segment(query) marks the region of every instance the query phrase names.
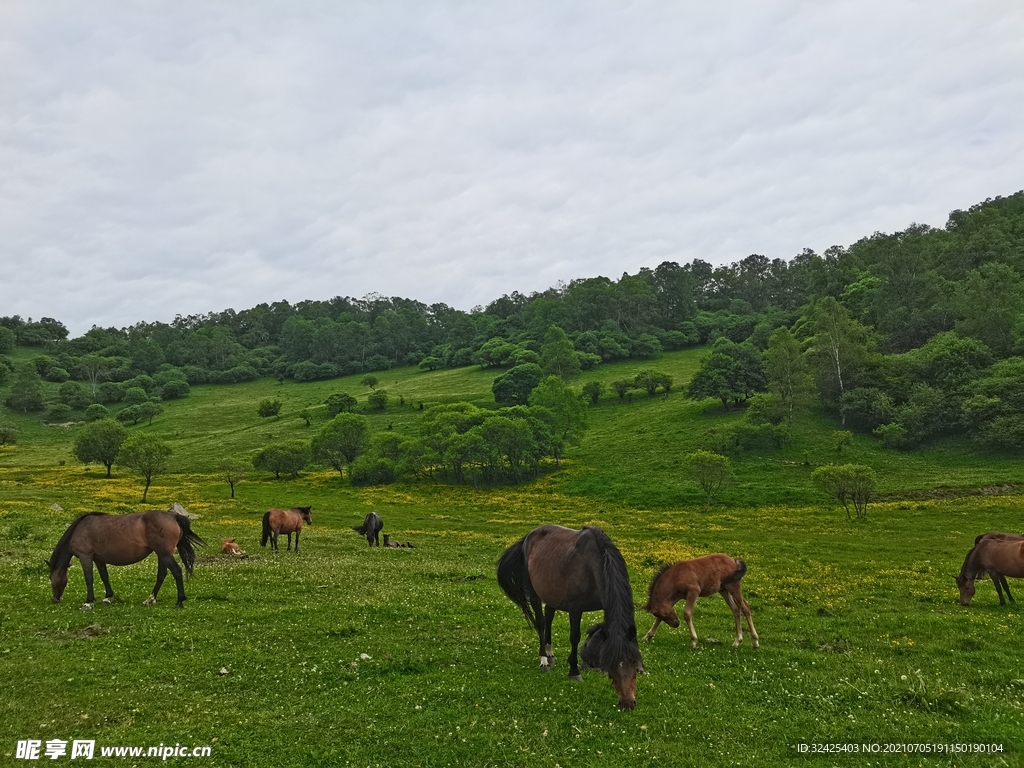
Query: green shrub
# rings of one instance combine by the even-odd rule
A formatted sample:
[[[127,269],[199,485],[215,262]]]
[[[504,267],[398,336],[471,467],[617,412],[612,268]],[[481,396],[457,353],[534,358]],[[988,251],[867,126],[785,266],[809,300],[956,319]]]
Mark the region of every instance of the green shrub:
[[[397,478],[397,471],[395,465],[391,460],[383,458],[360,457],[349,466],[349,476],[351,484],[355,486],[368,486],[392,484]]]
[[[85,410],[85,420],[88,422],[93,422],[109,417],[109,410],[103,405],[99,403],[94,403]]]

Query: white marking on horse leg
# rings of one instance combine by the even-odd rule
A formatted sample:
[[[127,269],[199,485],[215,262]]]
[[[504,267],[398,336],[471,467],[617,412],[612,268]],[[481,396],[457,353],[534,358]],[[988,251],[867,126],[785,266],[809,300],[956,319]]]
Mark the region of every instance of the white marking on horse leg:
[[[142,603],[143,607],[148,607],[152,606],[156,604],[156,597],[151,594],[147,600]]]
[[[643,638],[643,642],[649,642],[655,635],[656,631],[659,626],[661,622],[661,618],[656,618],[651,628]]]
[[[108,597],[104,598],[102,602],[105,604],[111,604],[115,601],[113,596],[110,597]]]
[[[550,668],[548,658],[546,655],[539,655],[540,672],[548,672]]]
[[[81,610],[86,611],[86,610],[90,610],[94,607],[92,603],[85,603],[81,606]]]

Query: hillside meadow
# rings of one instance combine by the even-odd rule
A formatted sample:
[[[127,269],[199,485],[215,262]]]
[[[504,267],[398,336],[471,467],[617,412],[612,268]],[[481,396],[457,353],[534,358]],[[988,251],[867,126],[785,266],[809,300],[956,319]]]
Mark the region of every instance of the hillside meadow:
[[[289,481],[254,472],[237,486],[235,500],[216,467],[224,457],[245,458],[270,441],[310,437],[324,417],[307,427],[297,412],[343,390],[366,402],[358,377],[303,384],[266,379],[243,385],[197,387],[142,429],[158,435],[174,448],[172,471],[156,479],[143,506],[140,481],[122,467],[108,481],[101,466],[78,464],[69,449],[79,426],[49,427],[34,418],[6,415],[19,429],[18,444],[0,451],[0,758],[13,765],[18,739],[96,739],[97,746],[210,745],[204,764],[232,766],[587,766],[828,764],[1022,765],[1024,678],[1019,647],[1021,608],[999,605],[991,583],[982,582],[971,608],[960,607],[953,579],[978,532],[1021,529],[1021,461],[973,453],[954,441],[903,455],[861,436],[839,457],[830,446],[834,424],[809,413],[797,421],[791,447],[733,458],[737,481],[706,514],[701,493],[681,476],[682,460],[707,433],[742,418],[713,404],[686,401],[678,390],[698,367],[701,350],[661,355],[652,366],[673,375],[676,385],[668,397],[605,398],[590,410],[591,428],[561,466],[522,486],[468,487],[421,481],[357,490],[332,471],[311,470]],[[641,609],[650,579],[662,563],[720,550],[747,560],[745,586],[762,646],[731,648],[733,619],[720,597],[700,600],[694,619],[701,641],[692,651],[685,631],[665,627],[642,649],[647,675],[639,679],[636,711],[619,712],[607,677],[591,671],[577,684],[566,679],[568,620],[561,613],[554,624],[556,667],[548,676],[537,671],[537,636],[494,582],[494,564],[504,548],[535,526],[547,523],[604,526],[629,565],[640,634],[652,623]],[[63,604],[53,605],[44,561],[67,524],[82,511],[126,512],[168,507],[175,501],[199,516],[192,527],[206,540],[182,611],[173,610],[173,582],[166,582],[156,607],[141,608],[156,576],[155,560],[109,570],[118,601],[81,612],[86,587],[75,562]],[[415,434],[421,406],[464,400],[490,407],[493,371],[472,368],[430,372],[399,368],[378,376],[391,401],[385,413],[367,413],[372,430]],[[810,471],[828,461],[856,461],[876,468],[883,498],[855,523],[810,484]],[[1000,744],[1003,751],[993,754],[800,757],[799,742]],[[260,518],[269,506],[313,506],[300,554],[259,548]],[[371,508],[383,515],[386,532],[414,549],[371,549],[351,529]],[[646,365],[622,363],[585,372],[579,381],[624,379]],[[255,404],[267,396],[283,400],[281,419],[260,419]],[[218,553],[223,538],[235,537],[248,555],[237,559]],[[107,758],[107,763],[147,765],[156,759]]]

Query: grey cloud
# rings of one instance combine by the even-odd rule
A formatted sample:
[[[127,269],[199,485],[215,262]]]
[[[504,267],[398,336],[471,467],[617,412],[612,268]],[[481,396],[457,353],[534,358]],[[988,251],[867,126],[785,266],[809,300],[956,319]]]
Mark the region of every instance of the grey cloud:
[[[1024,160],[1020,105],[1024,91],[1024,11],[1006,4],[761,3],[731,4],[436,3],[256,5],[13,4],[0,14],[0,260],[0,314],[56,315],[80,334],[91,324],[116,325],[270,301],[382,292],[467,308],[513,290],[540,290],[560,279],[630,271],[668,259],[728,262],[756,252],[783,258],[920,221],[941,225],[948,210],[1019,189]]]

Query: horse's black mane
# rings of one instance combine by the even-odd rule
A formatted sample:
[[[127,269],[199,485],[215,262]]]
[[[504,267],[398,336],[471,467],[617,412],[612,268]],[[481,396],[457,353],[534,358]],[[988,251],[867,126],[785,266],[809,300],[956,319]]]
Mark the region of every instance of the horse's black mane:
[[[71,539],[74,532],[83,519],[90,516],[106,514],[99,512],[87,512],[79,515],[70,525],[58,542],[48,562],[51,571],[70,562],[71,557],[70,546]]]
[[[636,639],[633,596],[625,561],[620,551],[600,527],[588,528],[594,534],[595,542],[601,554],[602,598],[604,609],[604,623],[608,638],[601,648],[601,667],[605,668],[616,663],[627,663],[633,666],[639,666],[641,661]]]

